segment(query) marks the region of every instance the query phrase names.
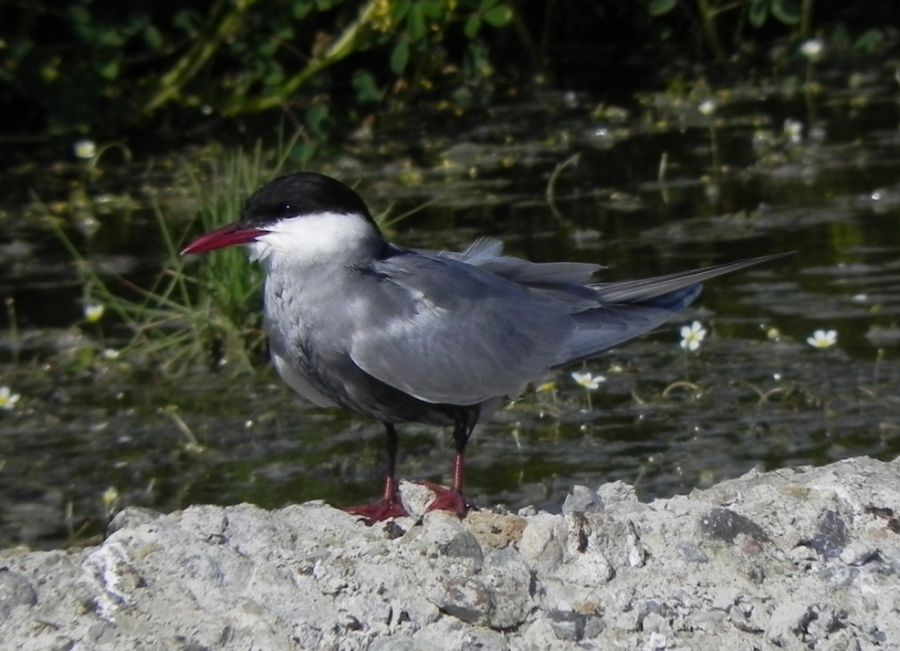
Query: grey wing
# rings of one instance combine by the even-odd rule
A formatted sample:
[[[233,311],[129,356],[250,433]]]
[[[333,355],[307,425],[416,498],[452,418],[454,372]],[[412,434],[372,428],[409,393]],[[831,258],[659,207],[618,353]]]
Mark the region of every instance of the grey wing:
[[[792,255],[792,251],[734,261],[704,268],[637,280],[606,283],[591,283],[591,287],[596,291],[601,301],[612,303],[626,302],[631,303],[651,301],[690,286],[698,284],[715,277]]]
[[[536,295],[515,284],[462,262],[438,255],[426,255],[409,252],[378,261],[365,295],[357,298],[367,302],[368,327],[357,329],[351,344],[351,358],[361,369],[385,383],[426,402],[465,405],[477,404],[499,396],[518,394],[529,381],[537,379],[558,362],[574,326],[569,310],[562,304]]]
[[[606,267],[592,263],[570,262],[537,263],[515,257],[502,255],[503,243],[499,240],[492,238],[479,238],[461,252],[441,251],[435,255],[463,262],[515,282],[531,286],[561,284],[582,285],[588,283],[595,273]],[[421,251],[427,255],[432,252]]]
[[[637,280],[607,283],[592,283],[590,287],[600,302],[599,306],[582,310],[572,316],[576,325],[573,335],[568,341],[566,353],[561,365],[588,358],[650,331],[672,318],[697,298],[702,290],[702,282],[716,277],[783,257],[792,253],[783,253],[735,261],[705,268]]]

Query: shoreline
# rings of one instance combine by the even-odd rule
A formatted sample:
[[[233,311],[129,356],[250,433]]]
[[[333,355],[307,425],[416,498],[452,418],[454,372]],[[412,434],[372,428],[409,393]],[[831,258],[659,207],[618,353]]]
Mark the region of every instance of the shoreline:
[[[572,486],[560,515],[526,509],[517,514],[477,510],[461,521],[445,512],[365,526],[348,514],[316,501],[268,512],[248,504],[225,507],[195,506],[165,515],[131,507],[117,515],[103,544],[82,549],[32,552],[19,547],[0,551],[0,646],[25,650],[70,649],[339,649],[343,650],[518,649],[839,649],[900,648],[900,457],[887,463],[860,456],[824,466],[751,473],[690,494],[640,503],[629,485],[616,481],[594,489]],[[418,513],[429,498],[427,489],[405,482],[400,488],[411,512]]]

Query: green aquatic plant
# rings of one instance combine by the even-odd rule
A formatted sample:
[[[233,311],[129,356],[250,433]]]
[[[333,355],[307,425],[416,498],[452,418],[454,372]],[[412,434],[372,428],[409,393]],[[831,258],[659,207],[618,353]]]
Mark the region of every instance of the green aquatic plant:
[[[606,377],[601,375],[595,375],[590,372],[572,372],[570,375],[574,382],[583,388],[585,392],[588,412],[593,410],[591,396],[591,392],[597,390],[601,384],[606,382]]]
[[[758,30],[763,28],[767,22],[773,22],[793,31],[794,37],[805,38],[810,34],[814,0],[748,0],[696,0],[692,2],[680,3],[675,0],[646,0],[647,11],[653,18],[661,18],[674,12],[678,8],[700,24],[699,34],[718,62],[727,61],[729,53],[722,35],[723,25],[733,30],[731,46],[735,51],[743,41],[747,40],[743,33],[744,26],[748,24],[753,28]]]
[[[9,386],[0,386],[0,409],[8,411],[11,411],[15,409],[16,405],[20,399],[20,395],[12,392]]]
[[[218,256],[182,257],[180,253],[192,235],[213,230],[237,219],[248,196],[265,183],[284,172],[289,163],[295,169],[297,157],[305,157],[304,143],[297,136],[281,140],[270,152],[259,144],[251,151],[238,149],[222,157],[222,162],[204,173],[194,166],[184,169],[191,195],[198,200],[194,218],[185,226],[174,226],[157,203],[152,207],[164,249],[160,274],[147,286],[139,286],[120,275],[104,275],[92,266],[69,237],[60,222],[44,209],[51,228],[75,261],[85,287],[83,318],[78,324],[94,337],[90,343],[72,356],[83,368],[99,361],[125,365],[139,361],[171,374],[202,365],[219,370],[248,371],[265,357],[266,343],[259,306],[262,274],[257,266],[249,264],[245,253],[238,248],[222,251]],[[374,216],[382,229],[390,230],[395,224],[422,209],[427,203],[395,216],[381,214]],[[123,348],[110,348],[105,334],[123,327],[131,337]]]
[[[205,174],[193,168],[184,169],[198,203],[195,219],[179,231],[167,221],[160,206],[154,205],[154,213],[164,247],[164,264],[156,280],[148,287],[140,287],[120,276],[102,276],[86,259],[69,237],[60,223],[47,212],[49,224],[74,260],[85,285],[86,302],[84,324],[97,324],[106,314],[127,330],[131,339],[122,350],[115,351],[116,360],[142,360],[168,372],[180,372],[199,364],[238,371],[251,369],[255,356],[260,356],[266,345],[256,304],[262,276],[254,267],[250,267],[241,251],[225,251],[222,255],[196,260],[183,259],[180,254],[189,233],[211,230],[236,219],[246,197],[261,184],[278,175],[291,158],[298,140],[294,138],[281,141],[273,154],[266,154],[259,144],[250,153],[239,149],[224,157],[222,163]],[[111,359],[101,351],[100,358]]]

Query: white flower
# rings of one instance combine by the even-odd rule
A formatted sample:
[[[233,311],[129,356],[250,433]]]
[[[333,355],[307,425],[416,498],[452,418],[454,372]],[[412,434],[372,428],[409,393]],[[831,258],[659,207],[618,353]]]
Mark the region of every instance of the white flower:
[[[84,316],[86,321],[90,323],[96,323],[103,317],[105,310],[104,306],[101,304],[87,304],[84,308]]]
[[[105,490],[101,497],[103,504],[108,508],[106,509],[111,509],[118,501],[120,496],[119,492],[116,488],[111,486]]]
[[[706,99],[699,105],[698,109],[701,114],[705,116],[711,116],[715,112],[717,107],[716,102],[712,99]]]
[[[2,386],[0,389],[0,409],[7,410],[13,410],[20,398],[19,394],[12,393],[10,388],[7,386]]]
[[[803,138],[803,133],[804,125],[801,121],[789,118],[784,121],[783,128],[783,132],[788,138],[790,142],[796,144],[801,142]]]
[[[803,42],[800,47],[800,51],[803,56],[809,60],[814,61],[820,58],[824,50],[824,43],[819,39],[810,39]]]
[[[578,384],[587,390],[596,390],[600,384],[606,381],[605,377],[601,375],[596,375],[596,376],[589,372],[582,373],[578,372],[572,372],[571,375],[572,379]]]
[[[88,160],[93,159],[96,155],[96,144],[91,139],[82,139],[75,142],[73,146],[73,150],[76,157],[82,160]]]
[[[118,359],[120,355],[120,351],[112,348],[105,348],[100,352],[102,359],[113,360]]]
[[[692,324],[683,326],[680,331],[681,339],[680,345],[682,349],[693,351],[698,350],[702,342],[705,338],[707,334],[707,330],[702,325],[699,321],[694,321]]]
[[[819,329],[814,332],[812,336],[808,337],[806,341],[812,347],[822,350],[829,348],[836,344],[837,340],[837,332],[834,330],[825,330]]]

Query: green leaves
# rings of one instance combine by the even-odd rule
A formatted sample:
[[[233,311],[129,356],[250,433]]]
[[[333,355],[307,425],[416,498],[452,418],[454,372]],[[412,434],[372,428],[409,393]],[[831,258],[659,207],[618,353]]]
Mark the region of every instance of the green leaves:
[[[483,14],[484,21],[496,28],[503,27],[510,23],[514,15],[512,8],[506,5],[498,5],[491,8]]]
[[[763,26],[767,18],[769,11],[769,4],[770,0],[751,0],[748,9],[748,19],[751,25],[756,28]]]
[[[853,48],[858,51],[868,54],[874,54],[880,51],[885,47],[886,39],[884,32],[880,29],[876,28],[871,28],[858,37],[853,44]]]
[[[771,0],[771,12],[773,16],[783,24],[792,26],[800,23],[800,8],[796,0]]]
[[[102,3],[95,0],[68,0],[59,11],[47,9],[54,3],[12,3],[10,20],[0,26],[0,45],[9,64],[0,66],[0,78],[15,85],[29,106],[32,123],[52,124],[56,134],[87,130],[114,131],[146,119],[164,107],[187,107],[199,120],[210,113],[231,116],[280,108],[306,113],[311,132],[326,133],[336,117],[354,119],[353,105],[336,116],[331,92],[351,86],[356,105],[381,103],[389,92],[440,90],[450,97],[455,85],[476,82],[492,73],[489,38],[516,19],[512,0],[336,0],[224,0],[176,3],[166,12],[153,0],[133,0],[127,3]],[[332,113],[311,107],[332,106]],[[405,76],[411,83],[394,83]]]
[[[364,70],[357,70],[354,73],[351,83],[356,92],[356,99],[360,104],[375,103],[382,101],[385,91],[379,87],[374,76],[371,72]]]
[[[756,28],[762,27],[770,15],[784,25],[793,26],[799,24],[801,19],[801,11],[797,0],[751,0],[747,5],[747,16],[751,25]]]
[[[406,35],[412,42],[416,42],[422,39],[426,34],[426,22],[421,3],[415,1],[410,7],[407,17],[407,30]]]
[[[401,76],[405,70],[409,59],[409,43],[405,40],[400,40],[394,47],[390,56],[390,67],[392,72],[397,76]]]
[[[668,13],[674,9],[677,3],[676,0],[651,0],[648,5],[648,11],[651,16],[657,17]]]
[[[470,15],[466,21],[464,28],[464,35],[470,40],[474,39],[478,36],[483,22],[495,28],[502,28],[509,24],[512,20],[514,16],[513,9],[508,5],[500,3],[500,0],[482,0],[477,10]]]

